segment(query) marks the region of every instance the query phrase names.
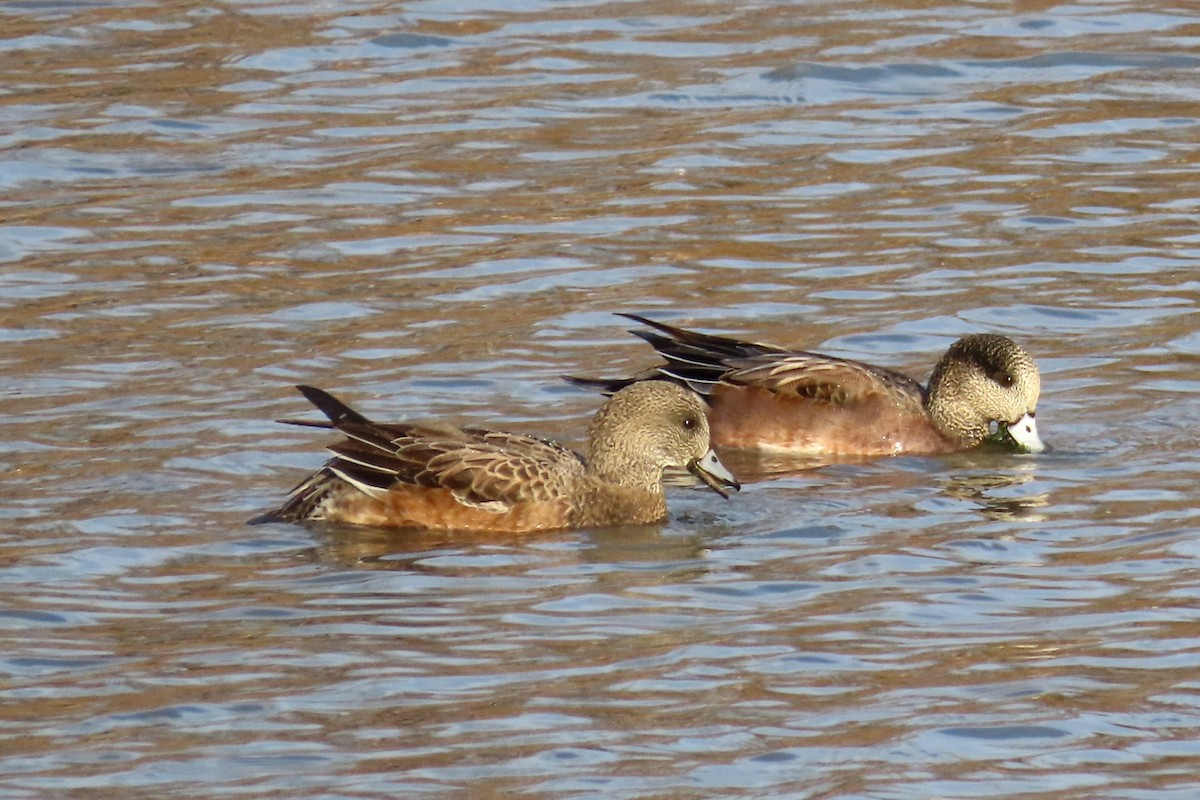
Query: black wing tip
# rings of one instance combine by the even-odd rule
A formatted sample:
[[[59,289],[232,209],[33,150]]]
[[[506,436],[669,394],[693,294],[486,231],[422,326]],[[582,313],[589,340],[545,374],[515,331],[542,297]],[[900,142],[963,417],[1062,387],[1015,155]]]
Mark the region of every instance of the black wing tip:
[[[369,420],[329,393],[316,387],[301,384],[296,386],[297,390],[311,403],[326,416],[335,427],[340,424],[349,423],[355,423],[370,424]],[[313,427],[323,427],[320,423]]]
[[[298,384],[295,387],[307,400],[319,409],[324,410],[323,406],[338,406],[344,404],[331,394],[321,389],[310,385]]]
[[[619,315],[653,329],[651,331],[636,329],[628,331],[645,341],[661,354],[666,355],[666,348],[694,348],[713,355],[724,354],[726,350],[742,348],[749,344],[740,340],[727,337],[703,333],[653,320],[640,315],[621,312],[615,312]]]
[[[560,378],[573,385],[600,392],[605,395],[611,396],[622,389],[637,382],[637,378],[591,378],[563,374]]]
[[[334,427],[332,422],[325,420],[308,420],[288,419],[287,418],[274,420],[276,423],[296,426],[316,428],[328,430]]]
[[[638,314],[623,312],[614,312],[616,316],[622,317],[648,327],[656,330],[663,334],[673,338],[681,333],[686,333],[685,330]],[[641,336],[648,333],[644,331],[631,330],[630,333]]]
[[[662,323],[657,323],[644,316],[629,312],[614,312],[614,315],[643,324],[652,326]]]
[[[643,340],[659,353],[663,353],[664,349],[670,348],[682,344],[681,340],[677,336],[671,335],[667,335],[655,331],[638,329],[631,329],[629,333]]]

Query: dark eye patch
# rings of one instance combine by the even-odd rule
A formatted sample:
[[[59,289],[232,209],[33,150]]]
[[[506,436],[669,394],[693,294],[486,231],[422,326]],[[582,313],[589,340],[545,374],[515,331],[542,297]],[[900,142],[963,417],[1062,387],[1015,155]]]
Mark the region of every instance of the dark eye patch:
[[[683,417],[682,423],[683,427],[688,430],[694,429],[697,425],[698,421],[695,417],[691,416]]]
[[[1014,377],[1008,372],[1001,370],[997,370],[989,376],[992,381],[1005,388],[1011,387],[1015,381]]]

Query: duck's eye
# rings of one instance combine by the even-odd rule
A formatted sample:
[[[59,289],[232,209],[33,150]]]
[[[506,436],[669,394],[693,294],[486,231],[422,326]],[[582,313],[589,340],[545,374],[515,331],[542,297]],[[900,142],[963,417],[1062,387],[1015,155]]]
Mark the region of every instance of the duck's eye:
[[[1002,387],[1007,388],[1011,387],[1015,381],[1012,375],[1004,371],[996,371],[990,376],[993,381]]]
[[[688,430],[691,430],[697,427],[698,421],[695,417],[690,416],[683,418],[682,423],[683,427]]]

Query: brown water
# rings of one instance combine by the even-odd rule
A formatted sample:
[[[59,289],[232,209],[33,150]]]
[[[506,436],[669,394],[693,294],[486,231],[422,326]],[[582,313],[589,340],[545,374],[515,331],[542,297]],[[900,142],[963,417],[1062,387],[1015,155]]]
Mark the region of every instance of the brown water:
[[[1041,798],[1194,798],[1200,781],[1200,551],[1197,498],[1200,361],[1200,14],[1187,2],[674,2],[138,3],[17,0],[0,4],[0,468],[0,793],[5,797]],[[707,492],[674,490],[666,525],[515,540],[243,524],[321,461],[321,433],[274,425],[273,418],[306,412],[291,383],[324,385],[381,419],[435,415],[575,439],[598,400],[557,380],[562,372],[618,374],[649,363],[649,351],[611,313],[619,310],[882,362],[923,377],[955,335],[987,329],[1017,337],[1044,368],[1039,427],[1054,451],[1034,458],[989,453],[844,464],[754,483],[727,502]]]

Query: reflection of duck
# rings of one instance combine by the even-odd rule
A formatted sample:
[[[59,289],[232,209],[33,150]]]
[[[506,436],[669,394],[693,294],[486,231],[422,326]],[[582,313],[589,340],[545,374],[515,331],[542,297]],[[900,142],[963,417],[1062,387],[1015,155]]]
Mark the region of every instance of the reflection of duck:
[[[521,576],[531,570],[553,570],[555,575],[568,581],[581,575],[602,584],[608,571],[621,574],[620,581],[636,582],[630,575],[643,573],[651,584],[658,585],[665,581],[711,568],[704,556],[716,532],[702,520],[689,520],[686,529],[665,532],[662,524],[630,525],[589,529],[583,539],[576,533],[535,531],[524,533],[419,529],[399,530],[380,527],[330,524],[312,532],[318,544],[306,551],[310,559],[349,568],[463,576],[512,574]]]
[[[844,465],[866,464],[872,459],[859,455],[840,456],[830,455],[818,455],[757,449],[724,448],[721,452],[722,461],[743,485],[784,478],[801,476],[823,468]],[[668,471],[667,485],[695,485],[695,480],[685,474],[675,475],[673,471]]]
[[[630,379],[569,379],[612,392],[648,377],[681,383],[706,396],[710,405],[708,412],[714,445],[820,455],[877,455],[945,453],[973,447],[988,439],[992,425],[1015,448],[1035,452],[1043,450],[1034,417],[1040,390],[1039,374],[1034,360],[1010,338],[992,334],[973,334],[955,341],[933,370],[927,389],[896,371],[850,360],[694,332],[629,314],[623,315],[655,330],[634,330],[668,362]]]
[[[1033,478],[1033,472],[1017,472],[1013,473],[989,473],[952,476],[944,482],[944,491],[950,496],[977,504],[984,515],[990,518],[1000,520],[1040,521],[1046,517],[1037,510],[1047,507],[1050,502],[1048,493],[1039,493],[1010,497],[998,496],[996,492],[1029,483]]]
[[[348,438],[329,448],[335,457],[293,490],[281,507],[250,522],[316,520],[378,526],[515,532],[647,523],[660,520],[667,514],[661,475],[666,467],[684,467],[724,496],[723,487],[739,488],[737,483],[711,450],[703,403],[694,393],[670,383],[641,383],[616,392],[597,412],[588,431],[588,460],[552,442],[528,436],[480,429],[408,424],[385,425],[372,422],[321,390],[303,386],[298,389],[329,418],[329,423],[294,423],[336,429]]]

